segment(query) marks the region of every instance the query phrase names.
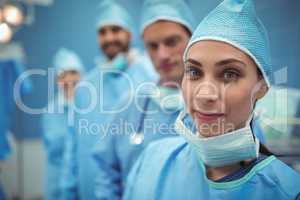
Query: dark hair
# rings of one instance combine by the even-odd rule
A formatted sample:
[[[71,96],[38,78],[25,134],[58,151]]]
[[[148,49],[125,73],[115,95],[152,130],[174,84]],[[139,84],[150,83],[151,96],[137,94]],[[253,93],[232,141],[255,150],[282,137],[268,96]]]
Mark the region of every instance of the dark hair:
[[[259,150],[259,152],[263,154],[268,156],[273,155],[275,154],[271,152],[264,144],[260,143]],[[252,127],[254,126],[252,126],[254,122],[253,121],[252,119],[251,121],[250,124],[251,122],[251,127],[252,131],[253,131]],[[253,135],[253,139],[255,139],[254,133]],[[255,109],[256,104],[256,102],[254,107]]]
[[[174,21],[170,21],[171,22],[175,23],[181,26],[185,31],[190,38],[192,36],[192,32],[190,31],[188,27],[181,23]],[[159,19],[161,20],[157,20],[159,21],[170,22],[168,21],[170,20],[163,19]]]
[[[190,38],[192,35],[191,31],[185,26],[181,24],[180,24],[185,30],[187,33]]]
[[[265,145],[260,143],[260,148],[259,146],[260,150],[259,151],[260,153],[265,155],[268,156],[274,155],[275,154],[271,152]]]
[[[259,78],[263,78],[263,74],[261,70],[257,67],[257,74]]]

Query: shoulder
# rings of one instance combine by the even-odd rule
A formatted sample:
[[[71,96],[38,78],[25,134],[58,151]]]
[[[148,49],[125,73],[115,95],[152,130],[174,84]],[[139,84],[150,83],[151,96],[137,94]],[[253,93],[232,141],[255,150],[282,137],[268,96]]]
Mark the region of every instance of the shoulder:
[[[278,159],[276,158],[264,169],[268,172],[263,176],[262,176],[266,181],[270,181],[283,193],[287,196],[291,197],[293,200],[300,192],[300,186],[299,188],[300,182],[300,174],[295,171],[287,165]]]
[[[157,185],[162,177],[166,175],[166,173],[164,169],[172,163],[172,161],[176,160],[176,155],[180,153],[185,147],[186,143],[182,137],[176,137],[163,139],[150,143],[146,149],[142,153],[137,160],[132,168],[127,180],[128,186],[124,195],[130,197],[124,199],[130,199],[135,196],[137,200],[138,199],[143,196],[150,196],[150,199],[155,199],[156,189]],[[147,190],[144,190],[143,185],[147,184]]]
[[[140,177],[142,175],[138,172],[142,172],[143,176],[148,173],[149,169],[151,173],[155,173],[159,174],[162,169],[168,160],[173,159],[178,154],[185,148],[187,143],[186,142],[182,137],[178,136],[174,137],[166,138],[151,142],[148,146],[144,149],[135,165],[137,169],[135,173],[139,174]]]
[[[187,146],[187,142],[182,137],[178,136],[176,137],[172,137],[163,139],[150,143],[144,152],[144,162],[150,162],[150,163],[157,160],[161,162],[165,160],[165,161],[172,157],[173,159]]]
[[[98,93],[100,84],[100,72],[99,67],[96,66],[83,76],[79,83],[78,83],[75,94],[75,101],[76,105],[80,105],[81,100],[83,99],[88,101],[89,103],[92,99],[92,95],[94,92]]]
[[[96,66],[90,70],[83,76],[82,81],[91,81],[98,80],[99,78],[100,67],[98,66]]]
[[[160,78],[155,70],[150,58],[149,57],[146,52],[139,50],[135,49],[131,50],[131,51],[134,56],[132,56],[132,61],[130,66],[132,73],[136,73],[143,74],[146,78],[150,79],[148,80],[156,81]]]
[[[174,138],[166,138],[158,140],[153,142],[149,145],[148,149],[155,149],[155,148],[164,146],[165,147],[168,149],[172,149],[175,148],[173,149],[175,149],[186,144],[187,144],[187,143],[183,137],[176,137]],[[174,148],[171,148],[169,147],[173,147]]]
[[[135,48],[131,48],[129,52],[129,59],[132,64],[136,64],[145,62],[145,60],[147,57],[147,56],[144,51],[142,51],[139,49]],[[151,60],[149,59],[148,59],[149,61]]]
[[[300,174],[298,173],[283,162],[277,158],[275,158],[273,162],[272,162],[270,166],[275,173],[274,174],[278,177],[294,177],[296,181],[300,183]]]

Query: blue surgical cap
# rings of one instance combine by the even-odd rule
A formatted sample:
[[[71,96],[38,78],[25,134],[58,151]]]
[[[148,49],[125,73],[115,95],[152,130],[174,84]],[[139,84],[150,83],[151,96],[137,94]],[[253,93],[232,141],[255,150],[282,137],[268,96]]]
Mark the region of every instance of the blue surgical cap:
[[[186,3],[182,0],[146,0],[143,5],[141,21],[140,33],[143,34],[145,28],[151,24],[160,20],[164,20],[171,21],[178,23],[186,27],[191,33],[194,31],[195,23],[193,15],[191,10]]]
[[[134,29],[133,20],[132,18],[127,11],[127,10],[112,0],[103,0],[100,4],[98,9],[99,15],[97,19],[96,27],[97,29],[98,30],[104,27],[104,26],[111,25],[119,26],[126,30],[132,34],[134,33]]]
[[[252,58],[262,73],[267,84],[270,88],[272,68],[271,65],[269,41],[267,32],[264,26],[256,14],[255,6],[252,0],[225,0],[206,16],[198,26],[193,34],[184,54],[184,61],[187,61],[187,53],[191,46],[197,42],[204,40],[212,40],[225,42],[239,49],[244,52]]]
[[[84,72],[84,68],[80,59],[76,53],[72,51],[65,48],[61,48],[55,55],[54,60],[54,65],[56,72],[56,73],[58,76],[62,73],[66,71],[74,70],[80,72],[78,73],[82,73]]]

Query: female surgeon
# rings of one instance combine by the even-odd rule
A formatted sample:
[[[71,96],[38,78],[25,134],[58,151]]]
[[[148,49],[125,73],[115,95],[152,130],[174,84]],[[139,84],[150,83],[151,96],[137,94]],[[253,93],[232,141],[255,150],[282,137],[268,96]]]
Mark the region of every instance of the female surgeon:
[[[183,137],[164,139],[151,144],[142,154],[130,173],[124,199],[129,200],[151,200],[155,199],[163,200],[174,199],[179,200],[210,199],[235,200],[239,199],[250,200],[291,200],[300,199],[300,175],[279,160],[266,149],[255,135],[251,127],[255,103],[264,97],[270,86],[271,67],[267,34],[263,25],[256,15],[253,0],[225,0],[216,8],[199,24],[190,41],[184,54],[185,72],[182,84],[182,89],[187,111],[180,114],[175,124],[176,129]]]

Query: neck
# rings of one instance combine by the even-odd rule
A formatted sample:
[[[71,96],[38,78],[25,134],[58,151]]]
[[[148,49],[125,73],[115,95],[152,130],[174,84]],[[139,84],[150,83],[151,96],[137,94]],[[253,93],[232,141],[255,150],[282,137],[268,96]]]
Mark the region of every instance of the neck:
[[[234,173],[235,172],[236,172],[243,167],[241,166],[246,166],[250,164],[253,160],[254,159],[250,159],[252,160],[242,161],[243,164],[239,163],[234,164],[222,167],[212,167],[206,166],[206,174],[209,180],[216,181],[224,177]]]
[[[127,50],[119,52],[114,58],[118,56],[119,54],[123,54],[127,57],[129,55],[130,51],[128,48]]]

